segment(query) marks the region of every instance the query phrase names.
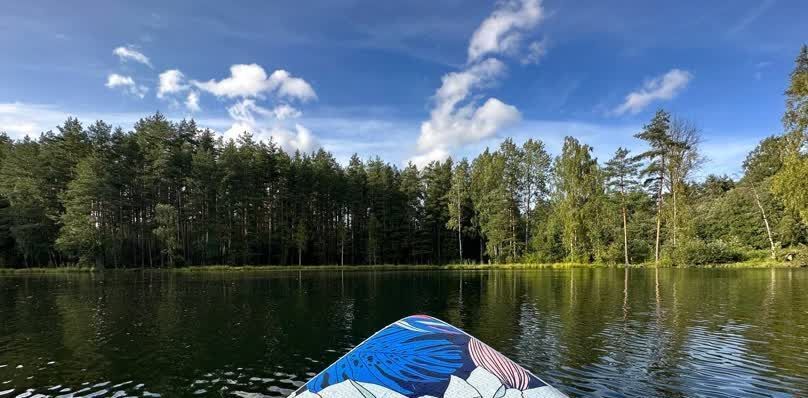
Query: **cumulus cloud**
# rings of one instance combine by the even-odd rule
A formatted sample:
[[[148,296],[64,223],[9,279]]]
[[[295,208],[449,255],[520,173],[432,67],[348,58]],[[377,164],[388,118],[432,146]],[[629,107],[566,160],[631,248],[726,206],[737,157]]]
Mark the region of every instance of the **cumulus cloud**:
[[[272,109],[272,112],[277,119],[282,120],[299,117],[301,114],[301,112],[295,108],[287,104],[281,104]]]
[[[255,123],[256,116],[281,120],[296,118],[302,114],[299,110],[286,104],[279,105],[271,109],[258,105],[255,100],[249,99],[244,99],[234,104],[228,108],[228,114],[234,119],[240,121],[248,121],[251,123]]]
[[[627,113],[636,114],[653,102],[661,100],[670,100],[680,93],[688,84],[692,80],[693,76],[690,72],[678,69],[673,69],[663,75],[646,81],[641,89],[632,92],[627,95],[624,102],[614,110],[614,114],[621,115]]]
[[[224,132],[227,138],[235,138],[245,131],[253,134],[257,139],[267,141],[271,139],[287,152],[293,152],[297,150],[304,152],[310,152],[320,146],[318,141],[309,129],[298,123],[290,127],[280,122],[288,118],[300,116],[300,112],[288,105],[280,105],[272,109],[265,108],[259,105],[252,99],[244,99],[228,107],[228,113],[234,122],[230,128]]]
[[[152,67],[151,63],[149,58],[141,52],[135,49],[130,46],[122,46],[114,49],[113,54],[119,57],[122,62],[125,62],[130,60],[136,62]]]
[[[185,103],[187,109],[192,112],[198,112],[202,109],[199,104],[199,93],[196,91],[190,91],[187,96]]]
[[[490,16],[486,18],[473,34],[468,49],[468,59],[470,63],[481,59],[485,56],[491,54],[513,53],[522,42],[524,34],[538,25],[544,15],[540,0],[508,0],[500,3]]]
[[[129,76],[120,75],[115,73],[113,73],[108,76],[105,86],[111,89],[119,89],[126,93],[136,96],[142,99],[148,91],[148,88],[142,85],[136,84],[134,80]]]
[[[445,151],[447,147],[458,146],[489,137],[502,127],[519,119],[520,115],[518,109],[495,98],[490,98],[479,108],[475,103],[461,104],[471,95],[472,90],[490,85],[505,72],[505,65],[496,59],[488,59],[463,71],[450,73],[443,77],[441,86],[435,94],[435,106],[431,113],[431,119],[421,124],[421,133],[418,140],[418,151],[429,152],[441,148]]]
[[[492,137],[501,129],[521,119],[519,109],[496,98],[489,98],[480,105],[477,100],[479,96],[475,91],[495,85],[504,74],[506,67],[502,61],[487,56],[503,54],[511,56],[522,56],[522,62],[537,62],[546,52],[546,41],[537,41],[529,44],[526,54],[520,54],[524,48],[522,41],[541,20],[544,13],[539,0],[506,0],[499,3],[491,15],[486,18],[472,35],[468,49],[468,63],[463,70],[446,74],[442,78],[442,83],[433,97],[434,105],[430,113],[430,119],[422,123],[417,144],[417,155],[409,159],[418,165],[447,157],[451,149]]]
[[[420,169],[424,168],[434,161],[442,161],[448,158],[450,155],[449,151],[444,148],[438,147],[426,152],[419,155],[414,156],[409,159],[409,162],[411,162]]]
[[[270,96],[276,101],[296,100],[300,102],[305,102],[317,99],[317,95],[309,83],[301,78],[293,76],[287,71],[280,69],[269,74],[258,64],[238,64],[230,66],[230,76],[220,80],[196,81],[192,79],[191,84],[198,89],[222,98],[238,99],[235,103],[226,108],[233,124],[225,131],[225,137],[234,138],[245,131],[250,133],[260,140],[271,140],[288,152],[300,151],[309,152],[320,146],[319,142],[309,129],[299,123],[289,124],[288,120],[300,117],[302,112],[287,103],[281,103],[271,108],[259,105],[257,101]]]
[[[270,89],[277,88],[277,92],[279,96],[291,99],[298,99],[302,101],[306,101],[318,98],[311,86],[304,80],[300,78],[292,77],[286,70],[275,70],[269,78],[269,85]]]
[[[157,93],[157,97],[162,99],[168,96],[166,95],[179,93],[188,89],[190,87],[184,82],[185,78],[183,73],[175,68],[170,70],[167,70],[159,74],[159,83]]]
[[[186,81],[186,77],[180,70],[174,69],[170,69],[159,74],[159,81],[156,96],[161,99],[167,99],[171,105],[177,107],[181,106],[178,97],[180,93],[189,92],[185,95],[184,106],[191,112],[197,112],[201,110],[199,103],[200,99],[200,93],[196,90],[192,90],[190,85]]]
[[[320,146],[315,136],[306,128],[299,124],[295,124],[292,129],[282,126],[261,126],[242,121],[236,121],[229,129],[224,132],[224,137],[235,139],[241,134],[245,132],[251,133],[255,139],[262,141],[271,141],[275,143],[288,153],[292,153],[296,151],[306,152],[310,152],[316,149]]]
[[[421,127],[421,134],[418,141],[418,149],[422,151],[432,151],[438,148],[444,148],[458,146],[478,141],[492,136],[502,128],[520,120],[521,115],[517,108],[507,104],[495,98],[490,98],[481,106],[476,108],[472,105],[468,105],[445,115],[434,117],[429,121],[423,123]]]
[[[195,86],[218,97],[237,98],[252,98],[261,97],[265,94],[272,93],[285,98],[299,100],[303,102],[318,98],[310,84],[301,78],[295,77],[285,70],[276,70],[269,76],[261,66],[254,64],[237,64],[230,67],[231,76],[218,81],[212,79],[206,82],[192,81]]]

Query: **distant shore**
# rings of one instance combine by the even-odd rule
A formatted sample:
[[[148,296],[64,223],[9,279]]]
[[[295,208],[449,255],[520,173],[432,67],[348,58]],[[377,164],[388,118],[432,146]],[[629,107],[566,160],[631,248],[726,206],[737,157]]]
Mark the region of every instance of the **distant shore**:
[[[47,274],[101,272],[106,271],[154,271],[188,273],[221,272],[267,272],[312,271],[346,271],[350,272],[365,271],[429,271],[452,270],[516,270],[549,269],[596,268],[625,268],[623,264],[547,263],[536,264],[524,263],[515,263],[511,264],[462,264],[428,265],[407,264],[397,265],[301,265],[251,265],[243,266],[221,265],[189,266],[173,268],[112,268],[98,269],[91,267],[78,267],[74,266],[62,267],[0,268],[0,274]],[[804,266],[792,262],[770,261],[762,261],[758,259],[735,263],[711,264],[695,266],[680,266],[660,265],[659,268],[709,268],[732,269],[787,268],[799,268]],[[654,263],[631,264],[628,268],[655,268]]]

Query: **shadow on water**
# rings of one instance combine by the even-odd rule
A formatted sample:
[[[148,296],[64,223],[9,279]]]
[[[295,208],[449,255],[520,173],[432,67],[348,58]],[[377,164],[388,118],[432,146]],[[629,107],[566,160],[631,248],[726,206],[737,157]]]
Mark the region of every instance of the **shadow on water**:
[[[160,272],[10,276],[0,276],[0,396],[179,396],[284,396],[375,331],[401,317],[415,313],[427,313],[459,326],[516,360],[571,396],[618,397],[670,397],[805,396],[808,392],[808,274],[805,270],[595,269],[471,271],[226,273],[177,274]]]

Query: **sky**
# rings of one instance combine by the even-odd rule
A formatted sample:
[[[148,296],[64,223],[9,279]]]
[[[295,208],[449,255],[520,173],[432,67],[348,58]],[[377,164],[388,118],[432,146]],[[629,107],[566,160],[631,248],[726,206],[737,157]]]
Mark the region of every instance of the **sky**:
[[[739,176],[744,157],[763,137],[780,133],[786,83],[800,46],[808,40],[808,9],[803,0],[736,0],[731,2],[679,1],[673,2],[577,0],[439,0],[396,2],[354,0],[298,1],[219,1],[201,0],[149,1],[25,1],[0,2],[0,129],[16,139],[50,130],[72,115],[87,124],[99,119],[130,130],[138,119],[160,111],[172,119],[194,118],[199,125],[230,138],[249,130],[258,139],[274,141],[288,151],[326,149],[343,163],[355,152],[363,158],[378,157],[402,166],[452,157],[470,157],[510,136],[518,143],[530,138],[543,140],[552,154],[558,154],[564,137],[571,135],[592,146],[599,160],[606,161],[620,145],[639,152],[644,145],[633,137],[660,107],[696,124],[704,134],[703,150],[709,160],[701,172]]]

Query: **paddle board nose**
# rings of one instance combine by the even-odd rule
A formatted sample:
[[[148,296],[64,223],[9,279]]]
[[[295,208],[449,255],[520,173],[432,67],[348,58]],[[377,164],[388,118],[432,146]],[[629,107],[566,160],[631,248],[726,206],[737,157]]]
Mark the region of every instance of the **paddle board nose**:
[[[445,322],[427,315],[414,315],[402,319],[378,331],[321,372],[292,394],[289,398],[562,398],[566,396],[502,354],[465,332]]]

